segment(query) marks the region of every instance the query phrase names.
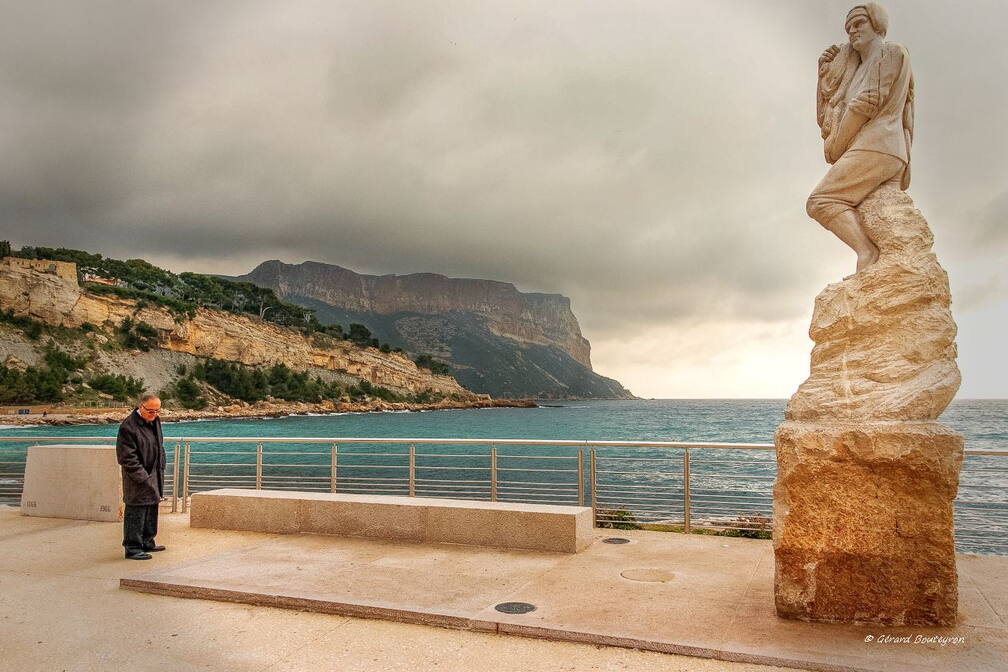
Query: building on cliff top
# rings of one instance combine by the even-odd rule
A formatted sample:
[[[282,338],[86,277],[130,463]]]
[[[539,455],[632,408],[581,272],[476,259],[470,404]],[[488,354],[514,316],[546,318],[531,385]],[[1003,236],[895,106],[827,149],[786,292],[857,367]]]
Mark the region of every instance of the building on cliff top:
[[[77,277],[76,264],[72,262],[66,262],[41,259],[31,259],[15,257],[4,257],[0,263],[5,266],[10,267],[17,267],[29,269],[40,272],[53,274],[77,285]]]

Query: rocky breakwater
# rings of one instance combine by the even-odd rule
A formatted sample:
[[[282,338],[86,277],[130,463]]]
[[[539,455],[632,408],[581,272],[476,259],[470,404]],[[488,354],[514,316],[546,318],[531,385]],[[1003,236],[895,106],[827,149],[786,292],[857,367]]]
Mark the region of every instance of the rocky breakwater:
[[[955,624],[958,598],[954,549],[952,502],[956,495],[963,454],[963,437],[935,420],[953,398],[960,384],[947,276],[931,250],[934,237],[910,197],[890,183],[878,188],[858,208],[865,230],[881,251],[879,261],[841,282],[829,285],[817,298],[809,334],[815,343],[811,358],[811,374],[795,393],[775,434],[778,474],[774,489],[775,594],[778,615],[805,620],[928,625]]]

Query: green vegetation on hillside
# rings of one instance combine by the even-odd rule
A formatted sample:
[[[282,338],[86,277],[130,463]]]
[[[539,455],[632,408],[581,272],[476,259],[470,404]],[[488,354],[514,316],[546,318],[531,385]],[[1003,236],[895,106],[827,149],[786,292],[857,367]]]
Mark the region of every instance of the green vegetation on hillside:
[[[123,261],[69,248],[26,247],[11,251],[9,244],[0,251],[24,258],[76,263],[79,280],[89,292],[135,300],[137,310],[153,305],[163,306],[179,318],[192,317],[199,306],[255,316],[305,334],[317,348],[333,347],[340,340],[390,353],[402,353],[402,349],[379,341],[363,323],[351,322],[347,330],[339,324],[322,325],[312,309],[280,301],[270,289],[217,277],[184,272],[177,275],[139,258]],[[319,402],[325,400],[376,398],[392,402],[408,401],[429,402],[442,398],[431,391],[405,396],[365,380],[350,386],[325,381],[306,372],[295,372],[282,364],[264,369],[210,359],[197,365],[189,372],[179,371],[179,378],[164,391],[188,408],[204,408],[215,389],[228,397],[252,403],[269,398],[299,402]],[[19,403],[63,401],[66,394],[75,401],[101,392],[122,401],[143,391],[143,380],[108,373],[94,376],[84,385],[85,372],[70,379],[70,373],[81,369],[65,361],[47,365],[22,369],[4,367],[0,379],[0,400]],[[53,327],[10,311],[0,311],[0,322],[22,331],[31,340],[49,339],[74,349],[82,343],[112,351],[123,349],[148,351],[158,346],[162,333],[135,314],[116,325],[82,325],[76,328]],[[449,372],[445,364],[431,360],[428,367],[437,372]],[[114,281],[115,285],[84,281],[91,276]]]
[[[451,367],[446,363],[439,360],[436,360],[429,355],[425,354],[418,357],[414,360],[416,366],[430,370],[433,374],[440,375],[451,375],[452,371]]]
[[[278,364],[266,369],[251,368],[240,364],[211,359],[195,365],[192,376],[207,383],[228,396],[248,402],[253,402],[272,397],[289,401],[319,402],[325,399],[338,399],[344,391],[338,384],[325,383],[318,377],[312,379],[307,372],[295,372],[283,364]]]
[[[163,307],[179,318],[192,318],[197,308],[204,307],[254,316],[279,325],[300,330],[311,337],[318,347],[332,339],[348,340],[361,347],[375,347],[386,353],[403,351],[377,340],[363,324],[351,324],[346,333],[340,324],[324,325],[318,321],[313,309],[281,301],[271,289],[262,288],[247,282],[240,282],[214,276],[185,272],[179,274],[157,267],[142,259],[118,260],[76,249],[26,246],[14,251],[7,242],[6,253],[23,258],[71,262],[77,265],[78,280],[89,292],[135,300],[141,308],[151,304]],[[142,334],[143,322],[120,334],[136,333],[136,338],[128,336],[122,339],[125,348],[146,350],[156,345],[156,333]],[[118,286],[85,281],[85,276],[95,276],[118,282]],[[41,332],[31,325],[32,337],[37,339]]]
[[[166,308],[179,317],[192,316],[197,307],[206,307],[238,313],[250,314],[280,325],[292,327],[307,327],[314,319],[313,311],[280,301],[272,291],[248,283],[186,272],[179,274],[157,267],[142,259],[118,260],[75,249],[25,246],[11,254],[24,258],[72,262],[77,265],[78,280],[91,292],[148,302]],[[121,287],[83,281],[88,274],[120,282]]]
[[[21,369],[0,365],[0,403],[26,404],[35,402],[50,403],[65,401],[68,391],[73,396],[84,394],[88,388],[111,395],[116,401],[124,401],[143,392],[143,381],[135,378],[102,374],[92,377],[84,387],[84,376],[90,358],[73,356],[49,342],[43,352],[42,365]]]
[[[30,339],[34,341],[38,340],[45,330],[45,324],[27,317],[16,316],[13,311],[5,310],[0,312],[0,322],[8,324],[20,330]]]
[[[297,372],[282,364],[275,365],[269,368],[255,368],[236,363],[213,359],[207,359],[194,366],[190,372],[180,368],[180,378],[162,395],[178,400],[185,408],[196,409],[206,408],[207,402],[203,394],[201,382],[232,398],[251,403],[271,398],[294,402],[317,403],[326,400],[338,401],[342,399],[358,400],[369,397],[391,402],[415,401],[421,403],[429,403],[440,398],[429,390],[410,396],[401,395],[363,379],[356,385],[344,386],[334,382],[325,382],[318,376],[313,378],[306,372]]]
[[[37,366],[29,366],[22,370],[0,364],[0,403],[61,402],[64,398],[64,387],[73,382],[82,382],[82,377],[74,374],[84,369],[88,362],[88,357],[75,357],[58,348],[50,342],[44,350],[43,365]]]
[[[159,332],[149,324],[143,321],[134,322],[131,318],[127,317],[122,320],[116,331],[124,348],[134,350],[140,350],[146,352],[157,346],[159,338]]]
[[[144,390],[144,380],[122,375],[103,374],[93,377],[88,383],[93,389],[111,395],[115,401],[126,401],[139,396]]]

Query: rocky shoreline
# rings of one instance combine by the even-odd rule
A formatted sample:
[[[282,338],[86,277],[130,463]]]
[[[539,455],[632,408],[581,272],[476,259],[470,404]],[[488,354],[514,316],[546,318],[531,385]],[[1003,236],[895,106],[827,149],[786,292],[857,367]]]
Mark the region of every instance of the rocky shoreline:
[[[413,412],[439,410],[483,408],[534,408],[538,406],[534,401],[519,399],[480,399],[460,400],[445,400],[427,404],[400,402],[386,402],[378,399],[361,402],[339,402],[325,401],[318,403],[293,402],[285,403],[264,401],[253,404],[240,403],[203,410],[174,409],[166,405],[161,416],[163,423],[200,420],[273,418],[295,415],[321,415],[345,413],[388,412]],[[45,415],[0,415],[0,425],[15,426],[35,426],[46,425],[55,426],[97,424],[119,424],[127,414],[127,409],[118,409],[101,412],[72,412],[60,413],[58,408],[54,408]]]

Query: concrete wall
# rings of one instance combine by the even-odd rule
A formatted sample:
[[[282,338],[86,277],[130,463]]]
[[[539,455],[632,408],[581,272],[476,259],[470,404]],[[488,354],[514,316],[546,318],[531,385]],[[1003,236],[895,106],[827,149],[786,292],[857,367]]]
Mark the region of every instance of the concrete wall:
[[[22,515],[113,522],[122,520],[123,509],[121,471],[116,459],[115,448],[111,446],[89,445],[45,445],[29,447],[26,460],[24,485],[22,493],[21,509]]]

